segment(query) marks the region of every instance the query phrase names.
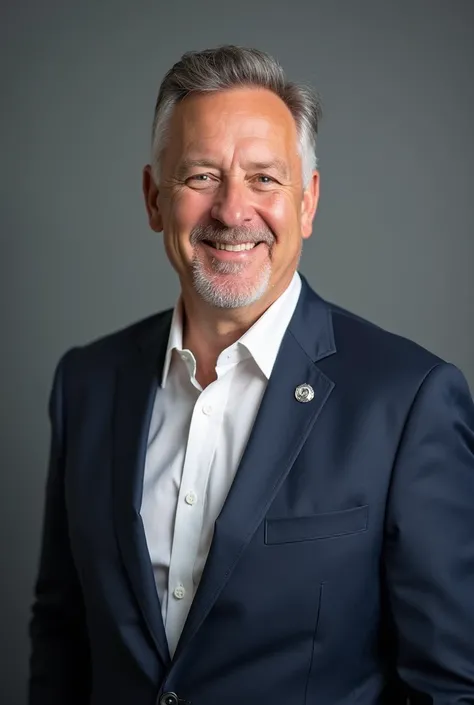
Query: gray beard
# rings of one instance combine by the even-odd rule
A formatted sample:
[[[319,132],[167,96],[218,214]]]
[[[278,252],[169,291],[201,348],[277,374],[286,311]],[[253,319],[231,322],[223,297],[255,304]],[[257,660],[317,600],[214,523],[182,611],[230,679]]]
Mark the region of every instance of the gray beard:
[[[209,304],[214,307],[224,309],[233,309],[248,306],[257,301],[264,295],[268,288],[271,275],[271,264],[270,260],[265,263],[252,283],[239,276],[244,273],[247,265],[243,263],[229,262],[223,262],[215,258],[211,258],[211,271],[206,271],[205,267],[199,256],[195,255],[192,264],[193,282],[196,292]],[[274,243],[274,236],[268,228],[250,229],[245,227],[221,228],[212,225],[195,227],[191,233],[190,242],[194,247],[206,240],[213,242],[219,241],[228,244],[250,242],[264,242],[269,249],[271,259],[271,249]],[[221,279],[222,275],[228,275],[229,279],[227,283]]]
[[[197,257],[193,259],[192,267],[194,288],[206,303],[214,307],[224,309],[232,309],[249,306],[260,299],[268,289],[271,275],[271,265],[270,260],[262,267],[256,279],[252,282],[245,283],[242,278],[239,283],[239,291],[234,291],[234,278],[246,269],[246,264],[227,262],[222,262],[213,258],[211,266],[216,275],[229,275],[233,280],[227,285],[222,280],[217,282],[213,274],[205,271],[203,263]]]

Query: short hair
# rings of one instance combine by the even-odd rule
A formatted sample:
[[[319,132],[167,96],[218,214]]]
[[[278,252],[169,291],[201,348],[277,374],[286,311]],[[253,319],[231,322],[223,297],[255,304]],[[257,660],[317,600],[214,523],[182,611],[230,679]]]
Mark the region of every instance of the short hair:
[[[288,81],[281,65],[270,55],[257,49],[229,45],[211,49],[185,53],[181,58],[166,74],[161,84],[155,108],[152,132],[152,172],[157,182],[159,177],[159,165],[166,139],[169,122],[175,105],[192,93],[218,92],[241,87],[255,87],[268,89],[277,95],[287,105],[295,120],[299,142],[299,152],[302,162],[302,177],[305,185],[309,182],[312,172],[317,166],[316,144],[319,124],[322,114],[321,103],[318,95],[309,87]]]

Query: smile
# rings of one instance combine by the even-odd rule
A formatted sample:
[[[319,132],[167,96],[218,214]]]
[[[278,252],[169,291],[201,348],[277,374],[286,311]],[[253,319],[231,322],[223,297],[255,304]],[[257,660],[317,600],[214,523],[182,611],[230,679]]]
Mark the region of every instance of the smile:
[[[206,241],[206,245],[207,244],[219,250],[223,250],[227,251],[236,252],[244,251],[253,249],[257,243],[243,243],[234,245],[215,242]]]

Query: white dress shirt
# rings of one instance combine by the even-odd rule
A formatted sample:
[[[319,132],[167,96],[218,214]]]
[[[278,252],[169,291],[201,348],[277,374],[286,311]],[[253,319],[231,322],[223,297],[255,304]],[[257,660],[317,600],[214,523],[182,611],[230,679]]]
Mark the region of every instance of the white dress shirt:
[[[301,291],[301,279],[296,272],[288,288],[238,341],[224,350],[218,357],[216,368],[217,379],[203,390],[196,378],[196,361],[191,351],[182,349],[182,312],[179,301],[174,310],[161,384],[157,392],[149,430],[141,512],[170,652],[173,656],[202,574],[212,541],[215,521],[222,509],[245,448],[283,337],[294,311]]]

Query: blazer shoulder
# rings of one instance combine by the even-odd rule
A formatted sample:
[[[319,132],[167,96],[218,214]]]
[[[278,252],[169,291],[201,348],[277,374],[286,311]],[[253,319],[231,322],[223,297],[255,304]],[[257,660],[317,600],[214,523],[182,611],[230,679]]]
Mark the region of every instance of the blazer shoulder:
[[[410,370],[416,374],[426,374],[435,367],[445,364],[445,360],[414,341],[401,335],[392,332],[352,312],[332,303],[327,303],[332,316],[335,340],[338,352],[350,356],[359,363],[363,360],[366,366],[374,372],[378,369],[382,369],[389,373],[395,373],[399,371],[409,372]]]
[[[167,309],[148,316],[126,326],[96,338],[82,345],[75,346],[68,351],[64,357],[69,358],[71,364],[89,367],[104,364],[110,367],[120,363],[124,359],[142,342],[155,339],[162,342],[162,336],[167,333],[173,309]]]

